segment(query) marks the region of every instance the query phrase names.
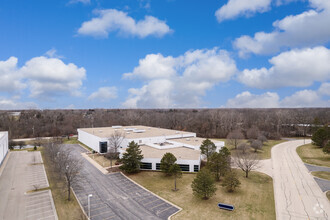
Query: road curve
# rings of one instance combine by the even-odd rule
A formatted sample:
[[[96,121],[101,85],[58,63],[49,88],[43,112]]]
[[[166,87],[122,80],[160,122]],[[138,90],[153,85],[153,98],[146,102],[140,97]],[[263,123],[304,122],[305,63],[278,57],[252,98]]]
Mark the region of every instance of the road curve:
[[[287,219],[330,219],[330,203],[313,178],[296,152],[296,148],[304,144],[304,140],[298,140],[296,141],[291,141],[282,143],[273,147],[272,152],[273,179],[276,211],[276,215],[278,220]],[[306,144],[311,142],[310,140],[306,140]]]

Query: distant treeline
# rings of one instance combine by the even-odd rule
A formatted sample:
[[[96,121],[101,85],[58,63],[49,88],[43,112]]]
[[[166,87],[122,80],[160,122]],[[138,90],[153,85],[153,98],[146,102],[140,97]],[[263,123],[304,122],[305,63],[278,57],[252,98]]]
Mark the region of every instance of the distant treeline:
[[[47,137],[48,136],[60,136],[78,133],[76,128],[91,127],[100,127],[118,125],[142,125],[196,132],[198,136],[202,137],[219,138],[224,138],[232,131],[236,129],[241,129],[244,134],[250,128],[255,127],[262,131],[267,138],[272,139],[283,137],[310,135],[316,127],[330,123],[330,108],[303,108],[301,109],[97,109],[75,110],[27,110],[12,112],[14,111],[0,111],[0,131],[4,130],[9,132],[10,138]]]

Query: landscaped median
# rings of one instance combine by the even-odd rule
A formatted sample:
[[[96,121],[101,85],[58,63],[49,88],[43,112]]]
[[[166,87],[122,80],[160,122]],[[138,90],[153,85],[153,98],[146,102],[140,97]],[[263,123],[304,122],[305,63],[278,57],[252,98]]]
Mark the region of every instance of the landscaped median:
[[[177,180],[178,191],[173,191],[174,183],[174,179],[170,177],[166,177],[162,172],[149,172],[145,171],[132,175],[127,176],[154,193],[182,208],[183,210],[171,218],[174,219],[275,219],[275,207],[273,187],[273,183],[272,178],[264,174],[257,172],[251,172],[249,178],[245,178],[243,172],[237,169],[237,171],[241,185],[235,193],[228,193],[225,188],[221,186],[222,182],[216,183],[217,188],[216,195],[207,200],[200,199],[194,196],[190,185],[197,174],[183,174],[181,178]],[[217,206],[218,202],[235,205],[235,210],[231,212],[219,209]]]
[[[43,150],[41,147],[41,151],[43,158],[44,164],[48,179],[49,185],[49,187],[51,190],[53,197],[57,213],[59,219],[86,219],[75,197],[72,198],[70,202],[69,200],[68,202],[65,190],[66,188],[66,184],[64,180],[62,179],[57,178],[57,177],[50,168],[50,165],[47,160],[46,161],[43,154]]]

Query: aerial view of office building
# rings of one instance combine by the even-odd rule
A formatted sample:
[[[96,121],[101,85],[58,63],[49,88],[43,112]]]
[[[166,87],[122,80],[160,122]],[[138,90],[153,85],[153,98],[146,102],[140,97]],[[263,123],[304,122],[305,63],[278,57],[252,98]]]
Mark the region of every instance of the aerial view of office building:
[[[183,171],[192,172],[198,172],[200,168],[200,164],[203,157],[200,151],[200,146],[205,139],[203,138],[196,137],[196,133],[191,132],[174,130],[143,126],[113,126],[111,127],[87,128],[82,128],[78,129],[78,140],[95,151],[101,153],[107,153],[109,148],[109,140],[115,132],[122,134],[123,139],[119,148],[120,157],[124,153],[129,143],[132,141],[139,144],[141,150],[144,157],[142,161],[141,169],[152,170],[160,170],[160,162],[164,154],[168,152],[172,153],[177,158],[177,162]],[[214,141],[218,151],[220,148],[224,146],[224,141]]]

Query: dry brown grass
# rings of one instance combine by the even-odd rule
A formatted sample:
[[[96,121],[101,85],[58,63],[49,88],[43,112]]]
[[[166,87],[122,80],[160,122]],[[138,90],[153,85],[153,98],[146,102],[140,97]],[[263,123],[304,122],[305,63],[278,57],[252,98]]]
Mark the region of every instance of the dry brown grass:
[[[320,166],[323,166],[330,167],[330,154],[326,154],[321,150],[323,149],[319,147],[312,144],[307,144],[297,148],[297,152],[298,154],[305,163],[312,164]]]
[[[103,156],[104,155],[96,154],[88,154],[88,156],[94,160],[100,165],[103,167],[110,167],[111,165],[110,160]],[[116,160],[112,160],[112,166],[115,166]]]
[[[285,140],[268,140],[268,141],[264,143],[262,149],[257,151],[256,153],[260,156],[260,159],[270,159],[271,157],[271,151],[272,147],[278,144],[285,142]],[[229,144],[225,141],[226,145],[225,145],[231,152],[235,152],[234,146]],[[250,150],[253,154],[254,153],[254,149],[251,148]],[[244,142],[247,142],[247,140],[244,140]]]
[[[273,181],[269,176],[256,172],[251,172],[251,173],[248,179],[244,177],[244,172],[238,171],[241,186],[235,193],[228,193],[221,185],[221,183],[217,183],[217,194],[208,200],[203,200],[195,197],[192,192],[191,184],[196,174],[183,174],[182,178],[177,180],[177,186],[179,190],[175,192],[172,190],[174,182],[173,178],[165,177],[161,172],[143,172],[128,176],[132,179],[156,194],[157,194],[184,209],[171,219],[243,219],[275,219],[275,208],[273,188]],[[232,212],[218,209],[217,205],[219,202],[231,204],[235,205],[235,210]]]
[[[323,179],[330,180],[330,172],[322,171],[315,171],[310,173],[315,176]]]

